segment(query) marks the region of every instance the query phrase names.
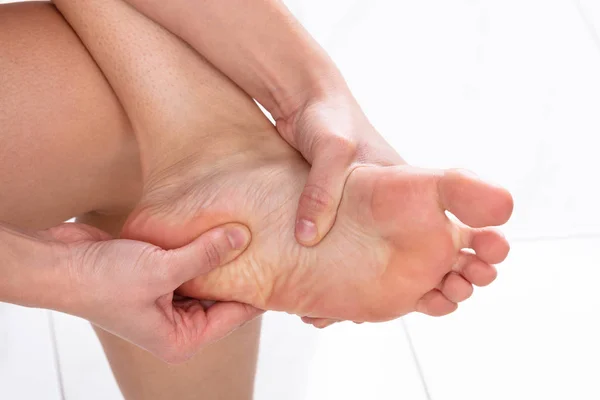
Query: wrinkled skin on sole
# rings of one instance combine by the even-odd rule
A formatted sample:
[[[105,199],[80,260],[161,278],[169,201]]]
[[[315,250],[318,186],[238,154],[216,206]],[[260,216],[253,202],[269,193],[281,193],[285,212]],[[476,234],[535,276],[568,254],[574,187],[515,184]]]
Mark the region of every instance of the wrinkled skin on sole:
[[[393,319],[416,310],[433,315],[442,315],[454,310],[456,305],[439,291],[446,276],[457,269],[480,268],[476,274],[496,276],[492,264],[501,262],[508,252],[508,245],[502,236],[488,229],[472,229],[506,223],[512,211],[512,198],[505,190],[458,171],[427,170],[406,166],[357,168],[349,176],[334,227],[320,244],[312,248],[301,247],[294,238],[295,212],[308,170],[308,165],[292,152],[285,151],[276,156],[259,155],[260,151],[253,150],[209,166],[187,159],[149,178],[142,202],[126,223],[122,236],[153,242],[165,248],[179,247],[211,228],[226,222],[237,221],[250,227],[253,237],[250,247],[235,261],[187,283],[180,288],[181,294],[201,299],[243,302],[262,309],[284,311],[302,316],[359,321],[381,321]],[[475,242],[483,253],[481,258],[460,250],[472,247]],[[450,220],[444,211],[450,211],[471,227]]]

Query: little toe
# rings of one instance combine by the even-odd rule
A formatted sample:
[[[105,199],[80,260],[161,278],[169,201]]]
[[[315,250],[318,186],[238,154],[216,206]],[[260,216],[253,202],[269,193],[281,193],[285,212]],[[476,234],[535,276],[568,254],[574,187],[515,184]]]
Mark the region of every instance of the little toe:
[[[495,267],[483,261],[475,255],[465,251],[461,251],[458,259],[453,269],[456,272],[460,274],[468,281],[474,285],[481,287],[491,284],[497,278],[497,271]]]
[[[512,214],[513,206],[513,200],[511,195],[506,189],[487,183],[467,171],[455,170],[447,170],[439,181],[439,195],[443,207],[467,225],[474,227],[496,226],[506,223]]]
[[[457,303],[464,301],[470,297],[473,293],[473,288],[472,284],[463,277],[455,272],[450,272],[445,278],[443,282],[441,287],[441,291],[446,298],[452,302]]]
[[[452,313],[457,309],[458,305],[447,298],[442,292],[437,289],[433,289],[422,297],[417,304],[416,311],[432,316],[443,316]]]

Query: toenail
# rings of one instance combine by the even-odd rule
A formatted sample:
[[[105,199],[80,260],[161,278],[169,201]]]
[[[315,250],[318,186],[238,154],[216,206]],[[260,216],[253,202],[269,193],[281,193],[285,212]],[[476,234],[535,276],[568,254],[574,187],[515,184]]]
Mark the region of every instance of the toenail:
[[[297,221],[296,226],[296,233],[299,240],[305,242],[310,242],[317,238],[317,229],[315,223],[308,220],[302,219]]]

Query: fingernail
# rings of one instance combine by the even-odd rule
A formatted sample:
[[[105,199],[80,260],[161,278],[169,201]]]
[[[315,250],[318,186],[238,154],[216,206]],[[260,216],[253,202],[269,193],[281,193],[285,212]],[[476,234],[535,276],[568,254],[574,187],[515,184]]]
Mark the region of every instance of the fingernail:
[[[296,233],[299,240],[306,242],[310,242],[314,240],[317,236],[317,230],[316,226],[314,222],[303,219],[297,221],[296,226]]]
[[[248,235],[247,230],[236,228],[228,230],[227,237],[230,243],[233,250],[237,250],[241,249],[245,247],[248,241]]]

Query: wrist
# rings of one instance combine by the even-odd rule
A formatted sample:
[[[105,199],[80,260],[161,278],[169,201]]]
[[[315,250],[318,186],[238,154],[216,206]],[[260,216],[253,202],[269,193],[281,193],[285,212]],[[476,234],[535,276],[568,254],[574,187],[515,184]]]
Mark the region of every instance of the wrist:
[[[342,83],[334,85],[323,84],[310,91],[306,91],[303,97],[299,97],[295,108],[284,118],[277,119],[277,127],[280,133],[287,137],[292,139],[293,143],[300,143],[302,135],[320,134],[342,132],[346,136],[352,132],[353,128],[352,124],[358,120],[363,113],[353,95],[342,79]],[[316,126],[320,132],[315,132]]]
[[[56,242],[49,242],[49,258],[50,262],[45,266],[45,275],[40,275],[34,280],[37,286],[43,289],[45,294],[37,296],[36,300],[38,304],[34,306],[77,315],[73,313],[74,305],[78,304],[80,300],[80,293],[77,292],[77,286],[75,285],[72,265],[71,247],[63,243]]]
[[[351,95],[347,85],[341,73],[326,54],[320,58],[327,58],[318,62],[304,61],[306,68],[300,71],[296,70],[290,71],[289,75],[283,75],[279,78],[273,80],[281,83],[272,85],[271,96],[275,105],[275,109],[271,111],[275,119],[283,119],[289,121],[309,104],[317,102],[324,102],[328,99],[334,99]]]
[[[62,288],[65,277],[62,270],[63,260],[60,247],[35,237],[7,227],[0,227],[1,242],[0,251],[0,268],[4,269],[2,274],[5,278],[0,285],[0,297],[1,301],[28,307],[59,309],[64,294]]]

